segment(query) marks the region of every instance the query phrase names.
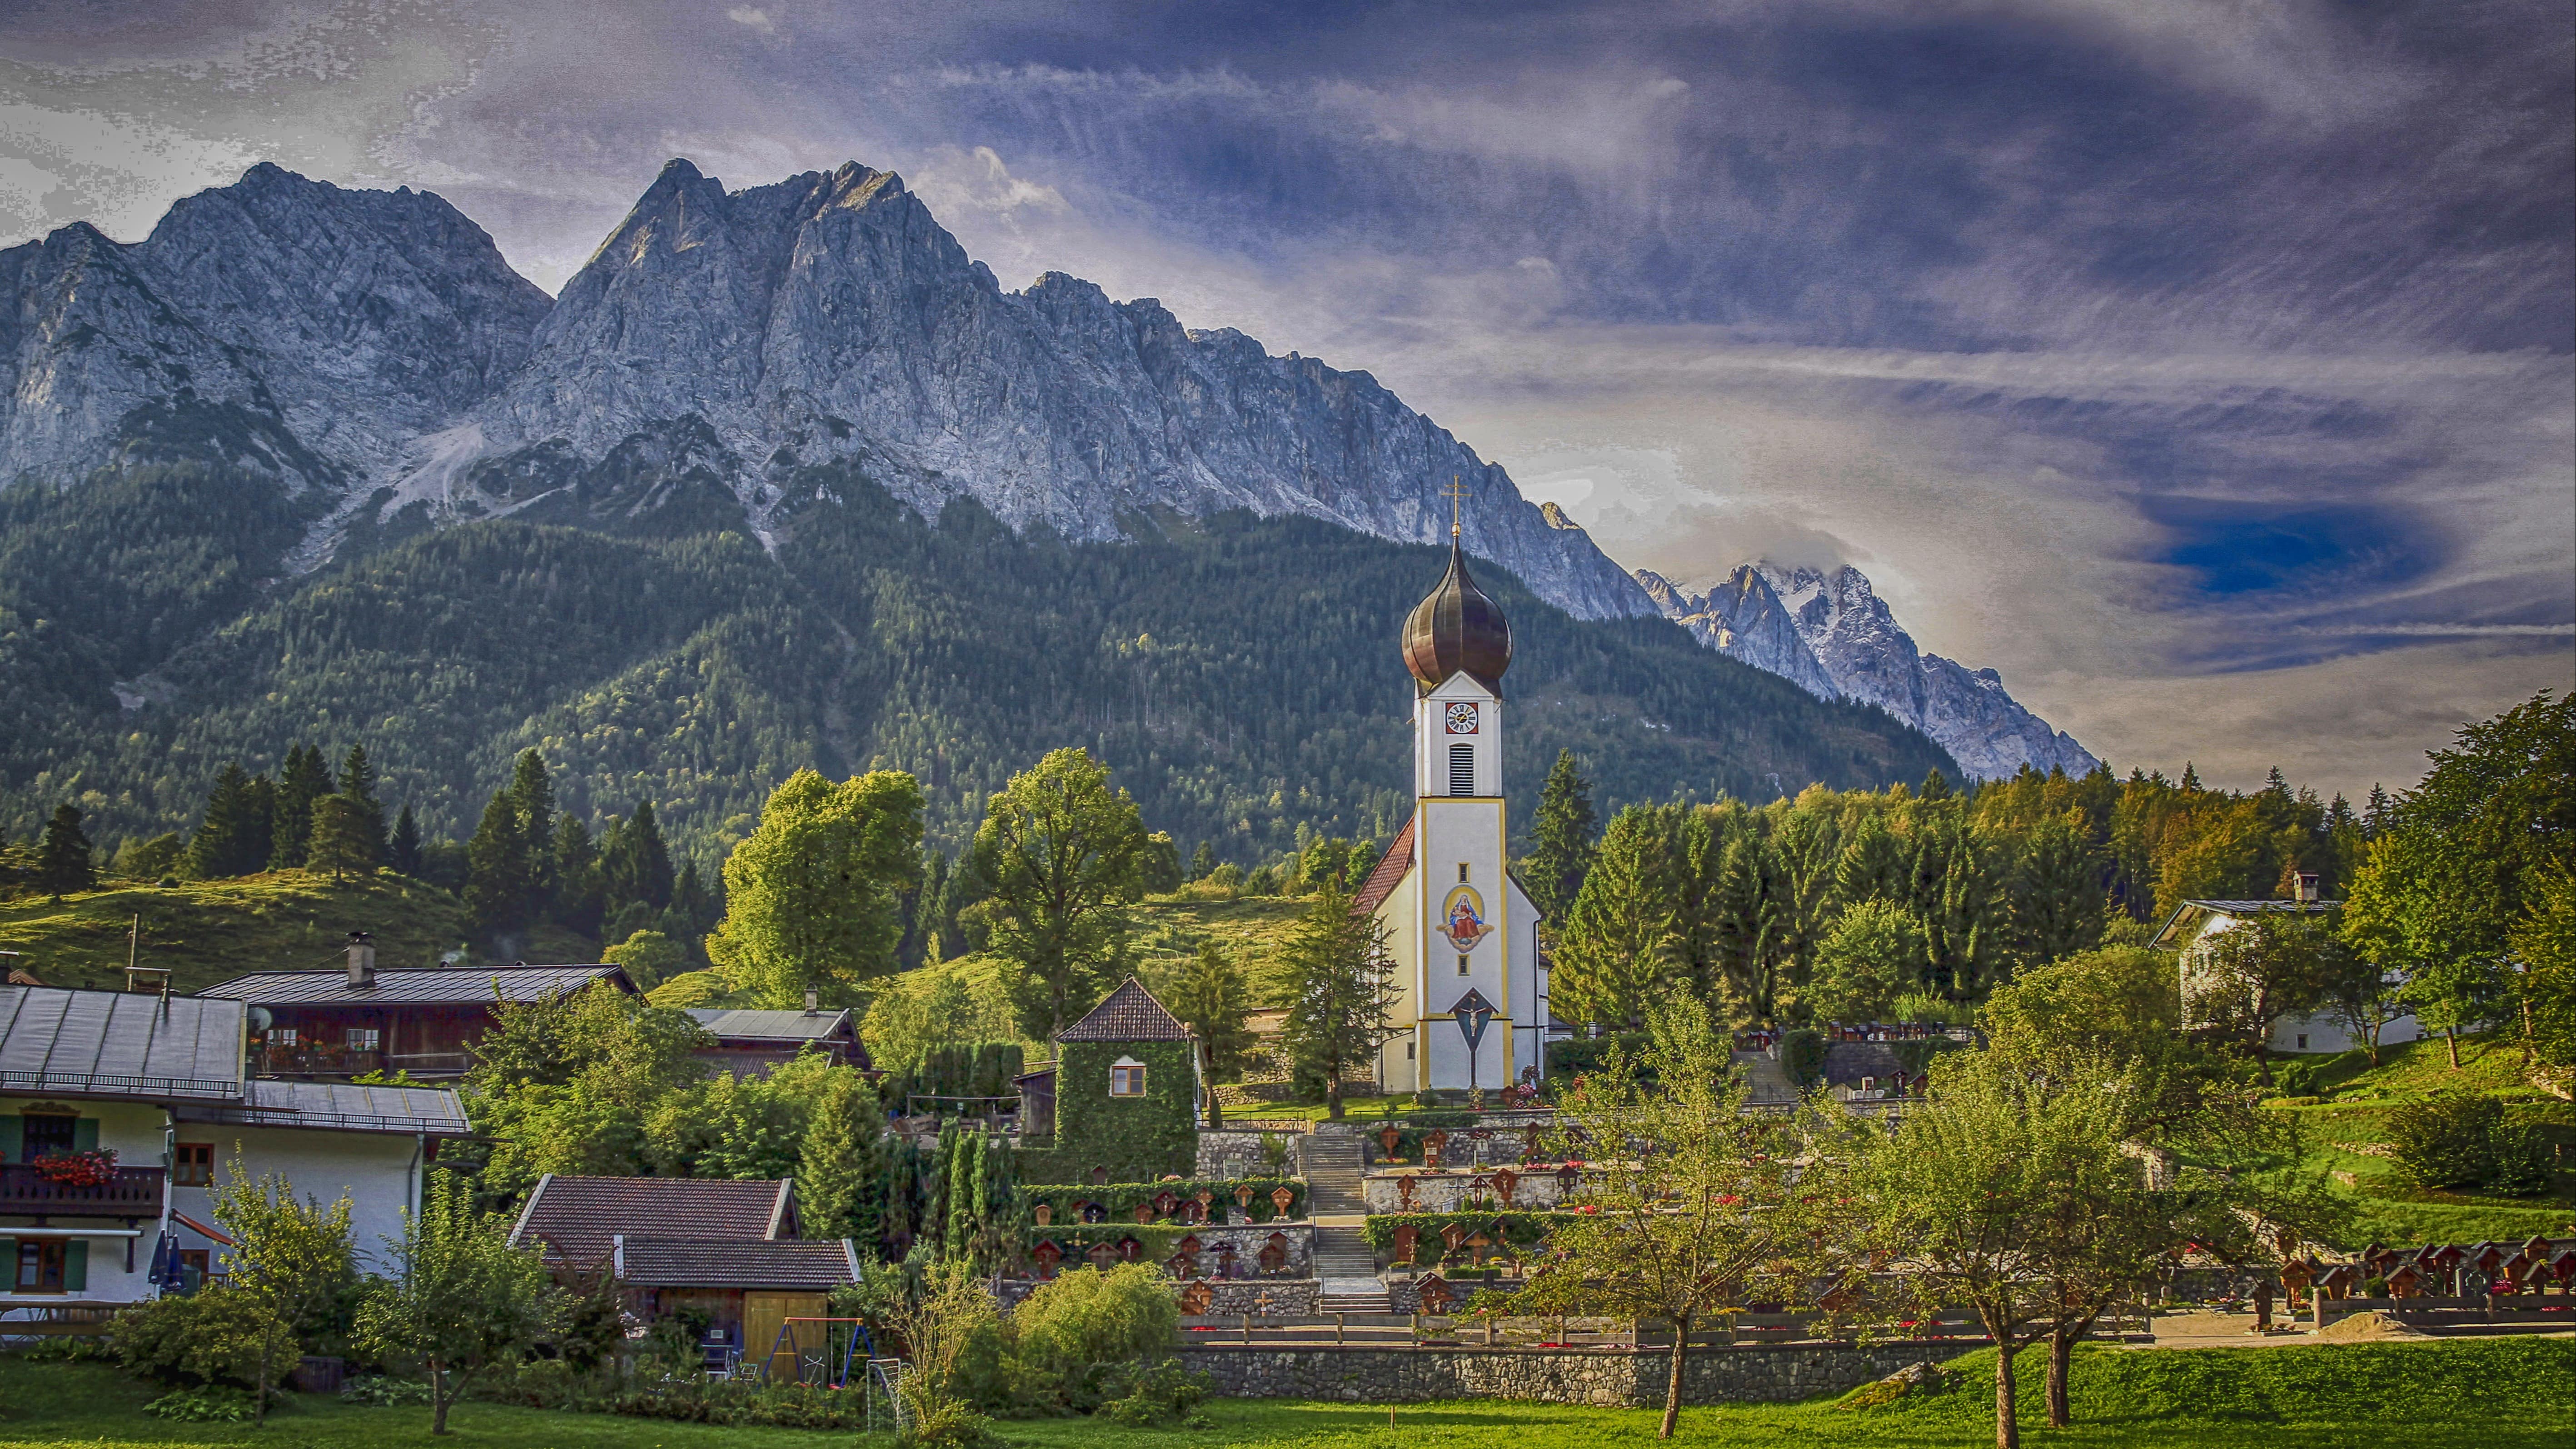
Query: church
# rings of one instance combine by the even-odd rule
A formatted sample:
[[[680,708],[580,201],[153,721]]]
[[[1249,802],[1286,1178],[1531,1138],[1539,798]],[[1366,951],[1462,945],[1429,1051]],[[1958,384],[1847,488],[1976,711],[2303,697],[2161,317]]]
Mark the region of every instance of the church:
[[[1404,623],[1402,653],[1414,687],[1413,729],[1416,812],[1388,848],[1353,904],[1355,912],[1374,916],[1388,931],[1388,954],[1403,992],[1376,1067],[1380,1091],[1501,1089],[1531,1071],[1543,1076],[1548,971],[1538,949],[1539,912],[1507,870],[1501,680],[1511,661],[1511,636],[1504,614],[1470,577],[1455,525],[1447,573]]]

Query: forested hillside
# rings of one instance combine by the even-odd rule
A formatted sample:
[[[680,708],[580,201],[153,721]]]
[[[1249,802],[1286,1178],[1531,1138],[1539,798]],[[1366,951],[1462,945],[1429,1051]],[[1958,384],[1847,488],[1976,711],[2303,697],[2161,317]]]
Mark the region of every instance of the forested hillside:
[[[578,491],[548,496],[527,516],[375,537],[345,561],[294,579],[284,561],[311,506],[257,475],[189,463],[108,471],[66,494],[22,484],[0,503],[0,832],[25,840],[59,803],[77,804],[98,846],[193,826],[221,767],[273,772],[291,743],[367,749],[387,812],[411,805],[426,839],[464,837],[521,748],[542,750],[567,810],[623,813],[650,799],[677,849],[712,863],[779,780],[806,764],[836,777],[877,765],[911,770],[925,784],[930,842],[953,853],[1006,777],[1057,745],[1082,744],[1111,764],[1154,828],[1247,864],[1295,846],[1297,829],[1383,839],[1406,807],[1408,682],[1394,646],[1399,619],[1440,574],[1440,554],[1301,519],[1153,519],[1134,543],[1068,544],[1041,527],[1016,536],[969,499],[926,521],[843,463],[797,474],[778,509],[774,554],[751,536],[729,494],[664,475],[649,509],[589,508]],[[1708,652],[1664,620],[1576,622],[1487,567],[1517,634],[1509,789],[1526,800],[1560,746],[1584,756],[1607,802],[1718,793],[1765,800],[1814,782],[1860,788],[1955,768],[1936,745],[1871,708],[1819,702],[1785,681]]]

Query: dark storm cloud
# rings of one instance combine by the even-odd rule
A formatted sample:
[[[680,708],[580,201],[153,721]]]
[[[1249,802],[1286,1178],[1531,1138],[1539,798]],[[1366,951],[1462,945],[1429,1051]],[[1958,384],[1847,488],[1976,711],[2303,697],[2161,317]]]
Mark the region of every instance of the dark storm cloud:
[[[170,200],[266,156],[345,183],[430,185],[466,208],[543,285],[560,285],[667,157],[684,153],[737,187],[853,158],[902,170],[964,242],[1014,285],[1054,266],[1379,376],[1572,509],[1623,562],[1707,575],[1765,549],[1861,562],[1933,648],[2004,668],[2019,694],[2100,751],[2257,773],[2282,717],[2321,721],[2311,764],[2345,786],[2408,770],[2426,719],[2471,716],[2576,671],[2576,495],[2569,391],[2576,330],[2576,46],[2562,5],[2246,5],[2234,0],[1811,0],[1808,4],[961,5],[270,3],[19,6],[0,15],[0,234],[15,240],[79,216],[137,236]]]

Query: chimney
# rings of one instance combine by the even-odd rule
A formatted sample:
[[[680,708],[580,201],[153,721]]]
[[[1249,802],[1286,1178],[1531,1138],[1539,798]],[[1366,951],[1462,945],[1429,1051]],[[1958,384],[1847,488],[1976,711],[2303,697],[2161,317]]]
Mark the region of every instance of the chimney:
[[[2321,899],[2320,875],[2316,872],[2301,871],[2297,873],[2297,899],[2302,903],[2318,903]]]
[[[347,983],[350,989],[371,989],[375,984],[375,951],[370,933],[355,931],[349,933],[347,941]]]
[[[809,1016],[819,1015],[819,988],[809,985],[804,992],[804,1013]]]

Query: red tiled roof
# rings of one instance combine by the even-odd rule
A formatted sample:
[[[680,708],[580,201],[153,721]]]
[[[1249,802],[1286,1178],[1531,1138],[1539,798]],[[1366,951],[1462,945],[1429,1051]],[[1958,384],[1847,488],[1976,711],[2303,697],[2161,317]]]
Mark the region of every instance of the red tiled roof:
[[[1396,889],[1413,863],[1414,820],[1408,819],[1368,877],[1353,900],[1352,911],[1354,915],[1372,915]]]
[[[615,1268],[620,1281],[642,1287],[699,1287],[824,1290],[858,1281],[851,1247],[844,1241],[739,1242],[693,1238],[625,1238]]]
[[[1192,1034],[1137,980],[1131,977],[1083,1019],[1057,1032],[1057,1041],[1179,1041],[1192,1039]]]
[[[543,1239],[570,1262],[587,1267],[608,1256],[615,1236],[758,1243],[793,1235],[792,1183],[788,1180],[722,1180],[646,1177],[591,1177],[548,1174],[529,1197],[512,1232],[513,1243]]]

